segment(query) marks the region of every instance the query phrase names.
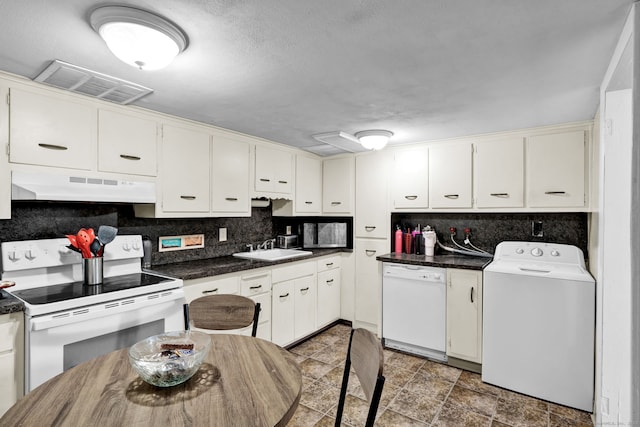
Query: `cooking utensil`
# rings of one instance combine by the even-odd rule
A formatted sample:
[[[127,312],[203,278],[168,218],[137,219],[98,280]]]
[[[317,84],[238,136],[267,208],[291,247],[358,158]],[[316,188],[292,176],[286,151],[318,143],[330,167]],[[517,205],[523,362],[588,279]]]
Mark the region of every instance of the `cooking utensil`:
[[[110,226],[100,226],[98,229],[98,234],[97,239],[101,246],[98,252],[98,256],[103,256],[104,246],[114,240],[117,234],[117,228]]]
[[[71,246],[76,249],[79,249],[77,242],[77,240],[76,235],[66,235],[66,236],[70,242]]]
[[[65,246],[67,247],[67,248],[76,252],[81,253],[81,250],[75,246],[74,246],[70,244],[70,245]]]
[[[93,255],[90,250],[90,246],[91,240],[88,233],[86,229],[82,228],[78,232],[76,236],[77,245],[81,251],[83,258],[92,258]]]

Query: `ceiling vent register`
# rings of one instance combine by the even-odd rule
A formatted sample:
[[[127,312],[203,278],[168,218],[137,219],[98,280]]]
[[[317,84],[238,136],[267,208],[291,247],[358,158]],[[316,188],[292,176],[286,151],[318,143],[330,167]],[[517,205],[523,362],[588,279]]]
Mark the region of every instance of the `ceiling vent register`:
[[[47,84],[74,92],[119,104],[126,105],[147,95],[153,92],[152,89],[133,83],[58,60],[54,60],[49,66],[34,79],[34,81]]]

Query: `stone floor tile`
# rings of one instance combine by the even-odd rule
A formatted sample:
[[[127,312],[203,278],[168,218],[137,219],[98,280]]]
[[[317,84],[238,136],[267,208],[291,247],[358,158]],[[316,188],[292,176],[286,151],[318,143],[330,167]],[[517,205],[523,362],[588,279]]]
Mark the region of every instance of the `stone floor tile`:
[[[436,427],[491,427],[491,418],[481,414],[474,412],[462,407],[445,403],[445,404],[439,413],[435,421],[432,425]]]
[[[454,404],[458,406],[467,408],[474,412],[482,414],[489,417],[493,416],[495,411],[498,398],[494,396],[477,392],[466,388],[455,385],[447,398],[447,403]]]

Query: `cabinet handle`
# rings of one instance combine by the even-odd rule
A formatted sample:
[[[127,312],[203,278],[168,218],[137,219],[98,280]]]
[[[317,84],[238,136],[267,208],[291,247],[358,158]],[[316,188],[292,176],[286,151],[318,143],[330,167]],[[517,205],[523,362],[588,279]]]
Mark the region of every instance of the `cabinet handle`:
[[[238,201],[238,198],[232,197],[226,197],[225,200],[228,201]]]
[[[470,295],[470,299],[471,303],[474,303],[474,287],[471,287]]]
[[[287,293],[283,295],[278,296],[281,298],[285,298],[289,296],[289,293]]]
[[[445,194],[444,197],[450,199],[458,199],[459,197],[459,195],[457,194]]]
[[[372,231],[376,229],[376,226],[366,226],[364,227],[366,231]]]
[[[333,201],[335,202],[331,202],[332,207],[333,206],[339,205],[343,202],[337,201]]]
[[[216,288],[212,290],[208,290],[202,291],[202,294],[204,294],[217,293],[219,289],[217,288]]]
[[[302,293],[304,293],[308,291],[309,289],[309,287],[305,287],[307,288],[301,288],[300,291]]]
[[[327,282],[325,283],[329,284],[333,283],[334,279],[330,279],[325,281]]]
[[[270,182],[270,179],[262,178],[260,178],[260,181],[263,182]]]
[[[258,289],[262,288],[262,285],[258,285],[256,286],[250,286],[249,289],[252,290]]]
[[[405,195],[404,197],[408,200],[416,200],[418,196],[416,195]]]
[[[305,201],[305,204],[310,205],[314,202],[311,201]]]
[[[333,264],[333,262],[328,263],[324,264],[327,266],[325,267],[331,267]]]
[[[38,146],[40,146],[42,148],[53,150],[66,150],[69,148],[68,147],[60,145],[51,144],[43,143],[39,143]]]
[[[121,154],[120,153],[120,157],[123,159],[128,160],[132,160],[136,161],[141,160],[141,157],[131,155]]]
[[[195,200],[196,198],[196,196],[181,195],[180,198],[186,200]]]
[[[288,181],[280,180],[277,182],[280,184],[288,184]]]
[[[507,198],[509,197],[509,193],[490,193],[490,195],[494,197]]]
[[[564,191],[545,191],[546,192],[543,194],[549,195],[563,195],[567,193]]]
[[[372,250],[366,249],[365,251],[366,255],[370,256],[371,255],[376,253],[376,250]]]

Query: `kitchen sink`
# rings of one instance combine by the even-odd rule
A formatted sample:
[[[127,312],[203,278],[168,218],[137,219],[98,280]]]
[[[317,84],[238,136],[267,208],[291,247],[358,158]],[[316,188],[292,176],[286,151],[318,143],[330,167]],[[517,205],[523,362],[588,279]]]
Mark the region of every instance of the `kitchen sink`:
[[[312,252],[303,250],[293,249],[269,249],[267,250],[257,250],[249,252],[245,252],[233,253],[232,255],[236,257],[253,260],[257,260],[271,262],[294,258],[312,254]]]

